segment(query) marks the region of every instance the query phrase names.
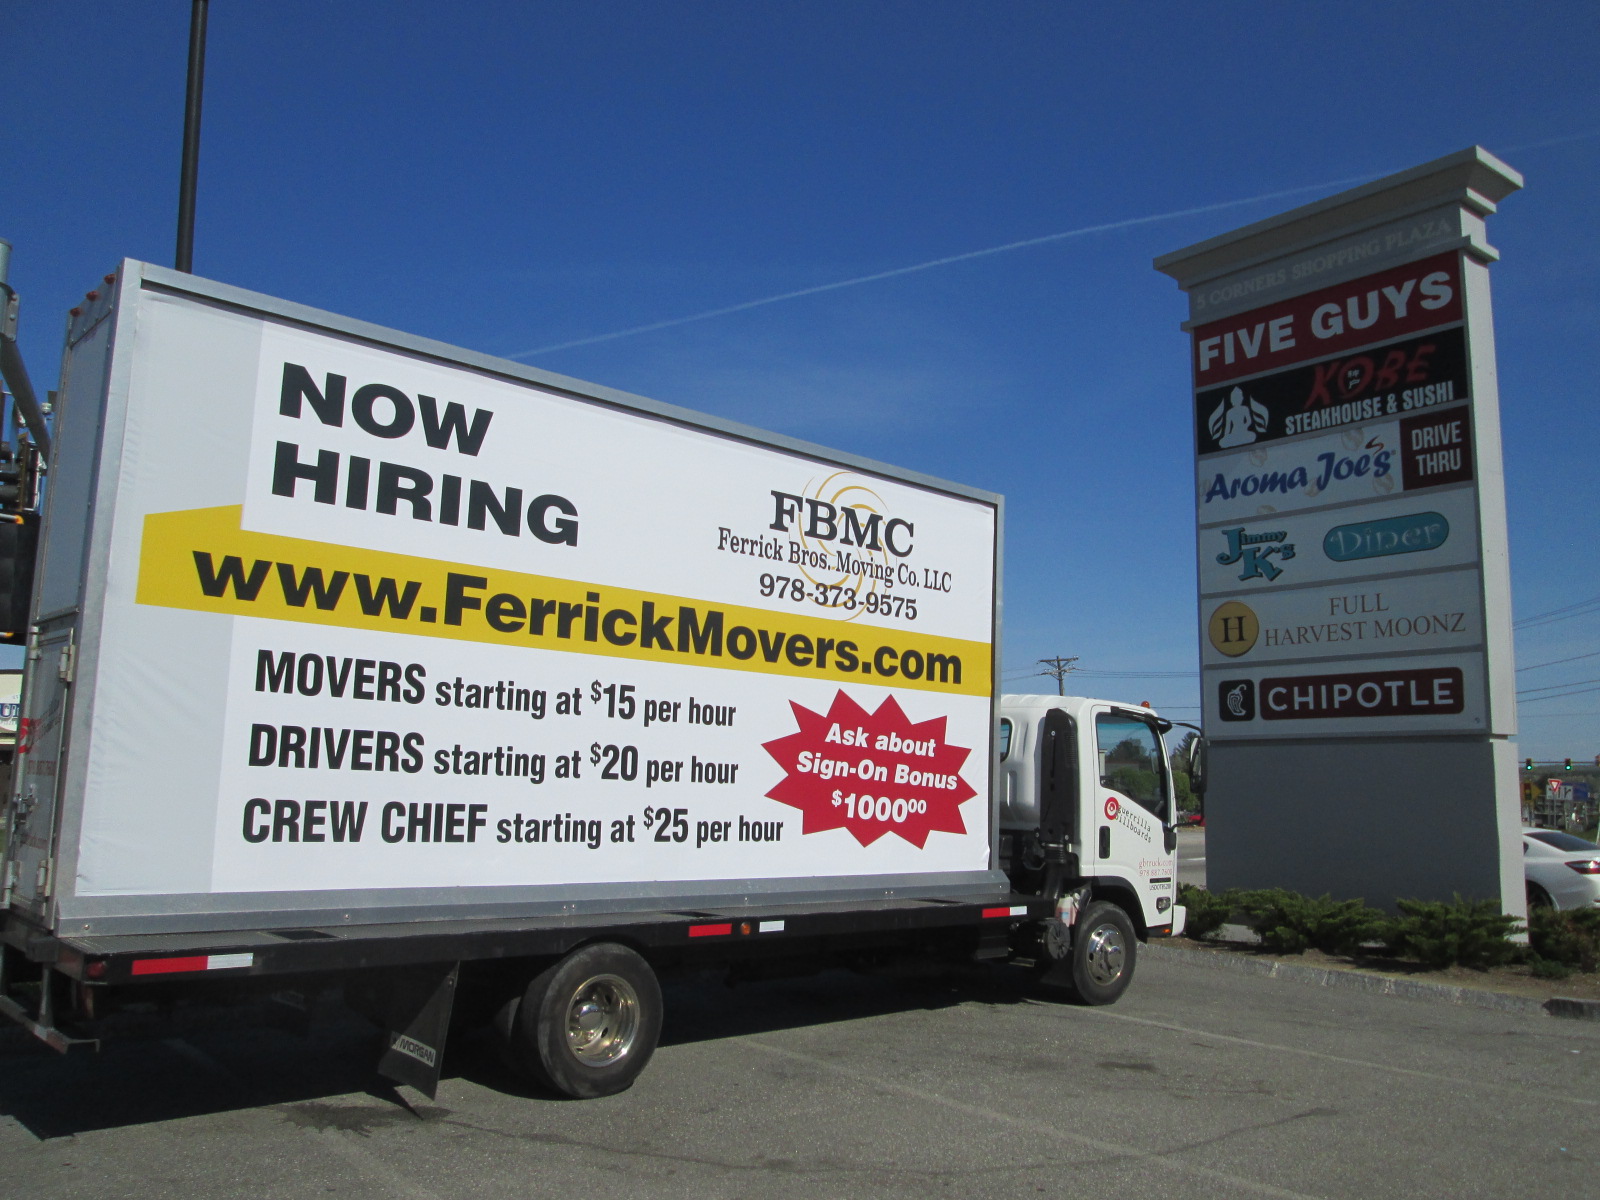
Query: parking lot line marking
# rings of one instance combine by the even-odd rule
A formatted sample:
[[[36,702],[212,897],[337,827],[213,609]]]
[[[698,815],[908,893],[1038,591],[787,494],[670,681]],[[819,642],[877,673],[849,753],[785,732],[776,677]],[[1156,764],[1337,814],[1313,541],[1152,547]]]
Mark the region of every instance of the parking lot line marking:
[[[1073,1015],[1107,1019],[1227,1042],[1244,1046],[1287,1053],[1460,1086],[1515,1090],[1545,1097],[1547,1092],[1519,1084],[1457,1077],[1286,1045],[1266,1042],[1170,1023],[1099,1010],[1090,1011],[1076,1010]],[[1600,1108],[1600,1100],[1563,1096],[1561,1102]]]
[[[1099,1154],[1134,1160],[1179,1174],[1200,1177],[1259,1194],[1291,1200],[1324,1200],[1314,1195],[1281,1188],[1244,1177],[1168,1158],[1167,1154],[1080,1135],[1039,1123],[1033,1114],[1025,1117],[961,1101],[933,1092],[888,1080],[866,1071],[858,1071],[828,1060],[747,1037],[737,1041],[770,1054],[796,1060],[867,1085],[940,1106],[969,1116],[1016,1127],[1027,1132],[1030,1137],[1042,1136],[1090,1149]],[[1175,1147],[1180,1152],[1191,1147]]]
[[[439,1195],[413,1180],[378,1155],[368,1151],[339,1130],[312,1131],[315,1144],[340,1157],[369,1181],[406,1200],[443,1200]],[[237,1089],[252,1107],[266,1109],[280,1107],[261,1100],[254,1085],[218,1059],[182,1037],[163,1038],[162,1044]]]

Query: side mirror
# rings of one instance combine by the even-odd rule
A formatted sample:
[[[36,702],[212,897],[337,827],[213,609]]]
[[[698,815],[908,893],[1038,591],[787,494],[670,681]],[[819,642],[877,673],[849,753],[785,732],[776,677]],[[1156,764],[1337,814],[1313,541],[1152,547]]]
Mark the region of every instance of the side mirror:
[[[1195,794],[1203,796],[1206,790],[1207,776],[1206,768],[1207,744],[1204,738],[1196,738],[1190,749],[1189,764],[1190,787]]]

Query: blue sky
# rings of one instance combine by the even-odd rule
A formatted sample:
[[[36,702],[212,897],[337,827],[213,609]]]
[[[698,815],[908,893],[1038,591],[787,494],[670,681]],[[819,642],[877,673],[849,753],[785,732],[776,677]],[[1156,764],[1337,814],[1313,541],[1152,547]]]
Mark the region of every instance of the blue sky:
[[[1593,383],[1600,249],[1587,206],[1600,191],[1600,6],[1590,3],[1090,4],[1011,2],[421,3],[408,0],[212,0],[195,261],[196,273],[1005,493],[1007,500],[1004,663],[1010,689],[1054,690],[1031,672],[1039,657],[1079,656],[1076,690],[1153,702],[1183,720],[1198,714],[1190,395],[1183,298],[1151,258],[1334,191],[1479,142],[1527,176],[1489,228],[1504,261],[1493,270],[1516,618],[1577,606],[1577,615],[1518,629],[1519,688],[1562,685],[1524,697],[1522,753],[1543,759],[1600,755],[1600,656],[1542,665],[1600,650],[1600,530],[1600,412]],[[123,256],[172,263],[189,6],[184,0],[75,4],[10,0],[0,9],[6,119],[0,123],[0,235],[12,241],[26,358],[37,387],[54,384],[64,311]],[[1114,226],[565,349],[544,349],[1033,239]]]

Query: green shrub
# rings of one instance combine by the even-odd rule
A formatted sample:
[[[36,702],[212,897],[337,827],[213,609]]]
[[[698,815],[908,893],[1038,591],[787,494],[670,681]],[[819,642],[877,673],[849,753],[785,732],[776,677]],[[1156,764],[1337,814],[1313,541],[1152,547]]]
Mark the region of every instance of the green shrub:
[[[1574,967],[1564,963],[1543,958],[1535,954],[1529,957],[1530,972],[1534,977],[1543,979],[1560,980],[1568,978],[1575,973]]]
[[[1480,969],[1505,963],[1518,956],[1519,948],[1508,939],[1519,927],[1515,919],[1502,913],[1497,902],[1489,900],[1464,900],[1458,893],[1451,903],[1403,899],[1396,902],[1402,916],[1392,926],[1388,939],[1391,949],[1397,954],[1417,959],[1425,965],[1437,969],[1457,965]]]
[[[1548,962],[1587,972],[1594,972],[1600,965],[1600,909],[1565,910],[1545,909],[1532,909],[1529,921],[1529,939],[1530,959],[1537,975],[1539,961]]]
[[[1311,947],[1328,954],[1347,954],[1357,951],[1364,942],[1382,939],[1388,932],[1389,920],[1383,913],[1367,906],[1359,899],[1335,901],[1328,893],[1314,899],[1282,888],[1242,892],[1237,898],[1238,906],[1250,916],[1264,947],[1272,952],[1298,954]]]
[[[1233,891],[1214,893],[1189,884],[1179,884],[1178,901],[1187,909],[1185,932],[1189,936],[1201,941],[1214,934],[1232,918],[1235,907]]]

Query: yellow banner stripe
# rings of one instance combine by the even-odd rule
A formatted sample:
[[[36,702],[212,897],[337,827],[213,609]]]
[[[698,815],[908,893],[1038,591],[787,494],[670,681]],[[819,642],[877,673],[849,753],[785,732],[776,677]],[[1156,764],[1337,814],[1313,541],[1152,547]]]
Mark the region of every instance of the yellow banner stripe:
[[[888,629],[808,614],[733,605],[242,530],[240,505],[147,515],[144,527],[136,601],[147,605],[538,649],[974,695],[988,695],[992,688],[992,648],[988,643]]]

